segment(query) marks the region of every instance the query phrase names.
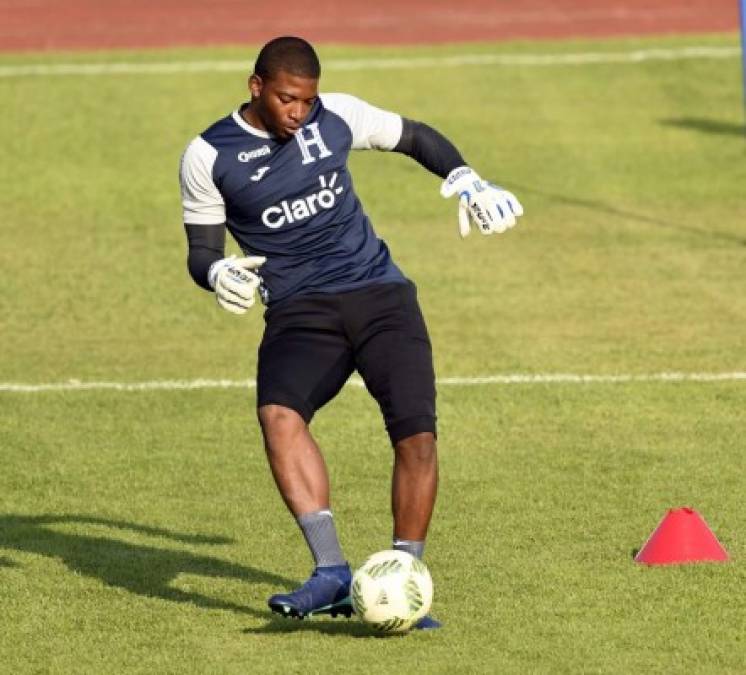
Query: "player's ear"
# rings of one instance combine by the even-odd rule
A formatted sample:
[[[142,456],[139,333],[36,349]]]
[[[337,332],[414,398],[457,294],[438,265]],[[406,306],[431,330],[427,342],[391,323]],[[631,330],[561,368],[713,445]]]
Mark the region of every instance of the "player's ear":
[[[264,84],[262,78],[256,74],[252,74],[250,77],[248,82],[249,86],[249,90],[251,94],[252,98],[259,98]]]

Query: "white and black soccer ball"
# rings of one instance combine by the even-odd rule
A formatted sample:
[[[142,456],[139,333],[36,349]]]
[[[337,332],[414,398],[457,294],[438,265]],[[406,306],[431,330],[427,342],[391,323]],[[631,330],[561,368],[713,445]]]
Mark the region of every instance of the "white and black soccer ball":
[[[370,556],[354,574],[351,589],[351,598],[354,609],[363,622],[384,633],[400,633],[408,630],[430,611],[433,595],[433,584],[428,568],[422,561],[406,552],[393,550],[384,550]]]

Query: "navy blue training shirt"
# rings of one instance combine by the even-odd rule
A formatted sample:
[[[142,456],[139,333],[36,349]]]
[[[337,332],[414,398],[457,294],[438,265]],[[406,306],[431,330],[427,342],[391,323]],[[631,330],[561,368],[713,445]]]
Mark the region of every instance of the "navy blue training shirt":
[[[237,111],[215,123],[191,142],[182,157],[180,173],[184,219],[186,224],[226,226],[245,254],[266,256],[267,262],[259,269],[263,279],[262,300],[269,305],[294,295],[315,292],[343,292],[374,283],[406,281],[393,261],[385,243],[377,237],[356,195],[347,166],[348,155],[352,149],[393,150],[402,135],[402,118],[346,94],[321,94],[296,136],[284,141],[249,125]]]

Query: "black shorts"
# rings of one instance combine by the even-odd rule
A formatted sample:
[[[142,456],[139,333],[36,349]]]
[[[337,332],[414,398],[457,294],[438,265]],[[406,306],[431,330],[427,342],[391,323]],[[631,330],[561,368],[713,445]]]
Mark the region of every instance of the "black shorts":
[[[430,340],[417,300],[415,286],[410,282],[376,284],[341,294],[311,294],[285,300],[265,311],[266,328],[259,349],[257,384],[257,406],[277,404],[294,409],[309,423],[316,411],[337,394],[354,371],[359,372],[368,390],[380,406],[392,444],[417,433],[436,432],[435,381]]]

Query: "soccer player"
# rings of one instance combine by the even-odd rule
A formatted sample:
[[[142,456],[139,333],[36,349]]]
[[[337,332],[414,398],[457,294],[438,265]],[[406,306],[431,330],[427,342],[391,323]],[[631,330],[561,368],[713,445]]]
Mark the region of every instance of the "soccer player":
[[[258,355],[257,408],[269,464],[281,496],[302,531],[315,562],[314,574],[298,589],[269,598],[270,609],[283,615],[301,618],[322,613],[350,615],[350,568],[341,551],[329,502],[329,481],[324,459],[308,427],[316,411],[336,395],[354,371],[358,371],[381,410],[394,452],[392,487],[393,548],[422,557],[437,490],[435,383],[430,341],[413,285],[395,264],[385,243],[378,238],[354,191],[347,165],[349,151],[371,149],[403,153],[442,179],[441,196],[459,196],[458,222],[462,237],[470,232],[470,216],[484,235],[505,231],[523,212],[518,200],[509,192],[482,180],[447,139],[429,126],[380,109],[348,94],[319,94],[320,63],[312,46],[298,37],[278,37],[261,48],[249,81],[250,100],[192,140],[182,158],[180,176],[185,228],[188,240],[188,270],[197,285],[214,292],[221,308],[242,315],[254,305],[256,291],[267,308],[264,315],[266,324]],[[245,258],[224,257],[226,228],[240,246]],[[439,622],[425,616],[419,628],[437,627]]]

